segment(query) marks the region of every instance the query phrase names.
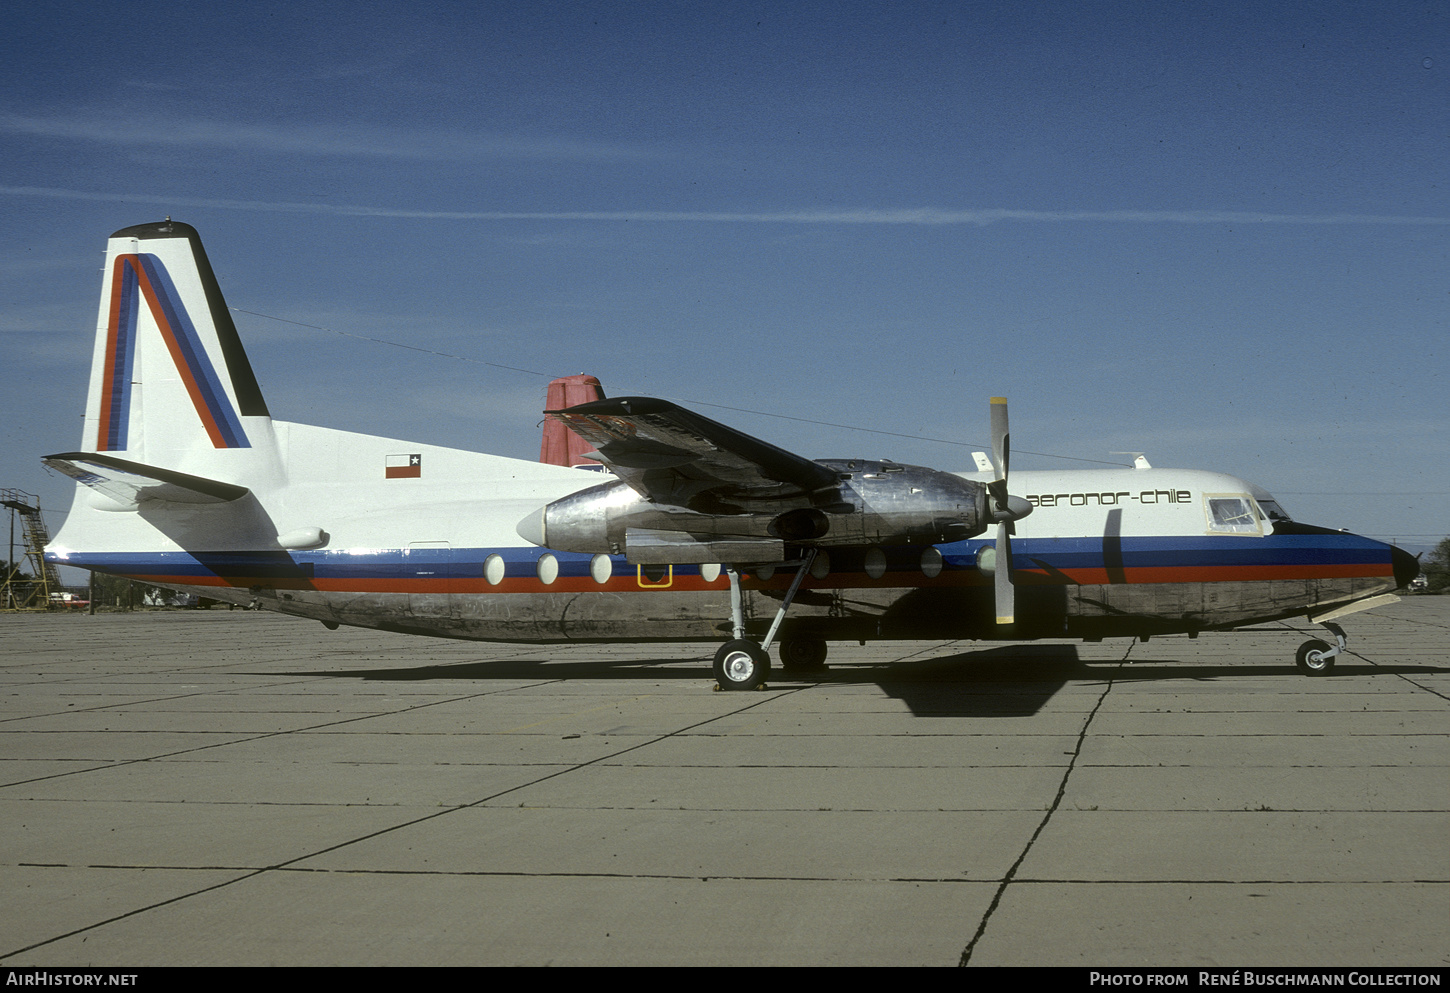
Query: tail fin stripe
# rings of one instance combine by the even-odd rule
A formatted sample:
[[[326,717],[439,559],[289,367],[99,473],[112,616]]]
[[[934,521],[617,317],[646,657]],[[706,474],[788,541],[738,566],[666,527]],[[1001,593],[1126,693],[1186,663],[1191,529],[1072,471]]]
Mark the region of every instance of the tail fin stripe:
[[[155,315],[158,309],[168,318],[162,325],[169,349],[200,417],[216,447],[249,447],[239,421],[189,318],[185,308],[178,305],[179,297],[163,265],[155,255],[138,256],[143,271],[142,287]]]
[[[134,354],[134,337],[139,300],[134,279],[123,278],[123,259],[118,259],[113,269],[112,296],[108,326],[105,365],[106,375],[101,397],[97,446],[98,451],[125,450],[127,441]]]
[[[139,295],[145,299],[203,427],[215,448],[240,448],[251,447],[232,405],[161,261],[154,255],[124,254],[116,258],[112,285],[120,284],[119,292],[113,288],[113,303],[108,334],[107,361],[111,376],[103,392],[101,409],[102,451],[124,449],[132,362],[134,358]]]

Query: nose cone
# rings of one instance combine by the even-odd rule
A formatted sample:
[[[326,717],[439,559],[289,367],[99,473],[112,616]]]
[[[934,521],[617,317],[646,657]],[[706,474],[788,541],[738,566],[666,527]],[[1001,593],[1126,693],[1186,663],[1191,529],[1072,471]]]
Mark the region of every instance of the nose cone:
[[[1420,572],[1418,560],[1407,552],[1397,547],[1392,546],[1391,553],[1393,572],[1398,588],[1406,587]]]
[[[547,507],[541,507],[517,523],[515,530],[519,536],[533,544],[540,546],[546,546],[545,533],[545,516]]]

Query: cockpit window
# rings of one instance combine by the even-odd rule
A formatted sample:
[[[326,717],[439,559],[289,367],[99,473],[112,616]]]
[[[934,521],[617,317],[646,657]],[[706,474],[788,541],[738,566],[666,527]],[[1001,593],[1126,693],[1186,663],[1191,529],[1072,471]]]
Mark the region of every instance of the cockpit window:
[[[1220,533],[1262,535],[1262,525],[1252,499],[1246,495],[1219,495],[1205,494],[1205,502],[1210,532]]]
[[[1271,522],[1286,521],[1292,520],[1276,501],[1271,499],[1255,499],[1262,515]]]

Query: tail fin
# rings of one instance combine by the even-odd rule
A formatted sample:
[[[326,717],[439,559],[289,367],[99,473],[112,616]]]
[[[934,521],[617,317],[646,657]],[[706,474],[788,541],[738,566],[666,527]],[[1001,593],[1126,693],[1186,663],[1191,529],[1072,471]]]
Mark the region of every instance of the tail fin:
[[[119,455],[154,466],[217,461],[210,453],[272,445],[268,410],[195,228],[170,220],[131,227],[115,232],[109,239],[82,450]]]
[[[582,465],[598,469],[598,464],[584,458],[584,453],[592,451],[593,446],[581,437],[568,430],[562,422],[552,418],[544,420],[539,462],[568,467]],[[557,410],[605,398],[601,383],[596,377],[581,374],[554,379],[549,385],[545,410]]]

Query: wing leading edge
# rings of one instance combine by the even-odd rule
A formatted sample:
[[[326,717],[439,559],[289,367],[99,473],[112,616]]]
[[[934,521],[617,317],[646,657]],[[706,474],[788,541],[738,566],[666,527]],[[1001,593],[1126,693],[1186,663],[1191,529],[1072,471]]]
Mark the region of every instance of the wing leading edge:
[[[791,499],[836,485],[837,475],[831,468],[776,447],[665,400],[623,396],[545,412],[594,445],[597,451],[586,456],[605,464],[630,487],[648,499],[690,506],[757,499]]]

